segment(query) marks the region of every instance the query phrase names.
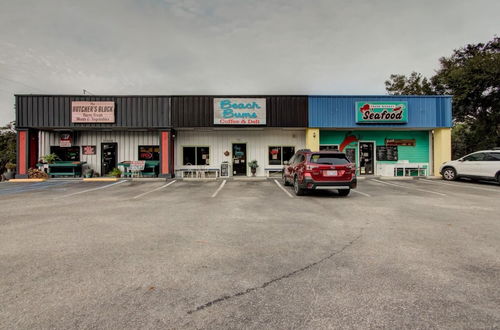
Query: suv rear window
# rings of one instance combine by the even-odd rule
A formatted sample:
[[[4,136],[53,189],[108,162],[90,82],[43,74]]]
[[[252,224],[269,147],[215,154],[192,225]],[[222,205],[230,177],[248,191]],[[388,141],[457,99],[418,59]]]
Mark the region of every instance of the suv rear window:
[[[317,164],[334,165],[342,165],[350,163],[350,162],[346,157],[344,154],[312,154],[310,158],[310,162],[313,163]]]

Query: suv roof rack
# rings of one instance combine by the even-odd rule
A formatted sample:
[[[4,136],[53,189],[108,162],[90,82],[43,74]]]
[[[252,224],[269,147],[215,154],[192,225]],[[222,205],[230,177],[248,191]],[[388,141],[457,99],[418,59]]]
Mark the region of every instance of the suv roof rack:
[[[311,150],[309,149],[300,149],[296,152],[311,152]]]

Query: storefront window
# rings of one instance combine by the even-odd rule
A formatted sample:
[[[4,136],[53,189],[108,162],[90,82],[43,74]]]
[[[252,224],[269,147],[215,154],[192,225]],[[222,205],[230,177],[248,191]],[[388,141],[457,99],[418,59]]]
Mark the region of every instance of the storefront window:
[[[209,165],[209,160],[210,148],[208,147],[202,146],[204,147],[199,146],[201,147],[183,147],[183,165]]]
[[[269,149],[269,165],[283,165],[284,160],[285,161],[289,161],[293,156],[295,152],[295,147],[285,146],[270,146]]]
[[[50,153],[56,154],[58,156],[58,160],[63,161],[80,161],[80,148],[79,146],[67,147],[51,146],[50,149]]]
[[[160,160],[160,150],[159,146],[139,146],[138,149],[138,160]]]

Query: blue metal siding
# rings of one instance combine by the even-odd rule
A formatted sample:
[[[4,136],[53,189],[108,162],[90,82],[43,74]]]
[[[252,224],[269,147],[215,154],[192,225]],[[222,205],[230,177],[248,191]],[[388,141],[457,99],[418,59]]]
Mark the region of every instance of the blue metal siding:
[[[324,128],[361,128],[365,129],[374,128],[427,128],[448,127],[452,127],[452,117],[451,96],[361,96],[309,96],[309,127]],[[355,101],[408,101],[408,123],[402,124],[357,124],[355,118]]]

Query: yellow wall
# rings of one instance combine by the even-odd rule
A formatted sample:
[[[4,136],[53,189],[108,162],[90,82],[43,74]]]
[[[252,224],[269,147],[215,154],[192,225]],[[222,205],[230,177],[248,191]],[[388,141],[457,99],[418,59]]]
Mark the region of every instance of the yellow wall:
[[[312,151],[319,151],[320,131],[318,128],[307,128],[306,131],[306,148],[311,150]]]
[[[434,165],[433,167],[435,176],[439,176],[439,170],[442,163],[451,160],[451,128],[438,128],[433,131],[434,132],[433,141],[433,159]]]

